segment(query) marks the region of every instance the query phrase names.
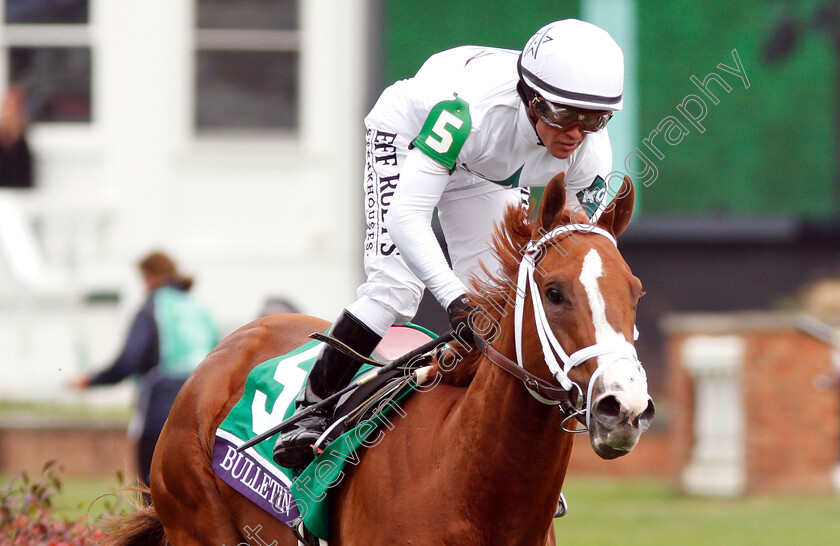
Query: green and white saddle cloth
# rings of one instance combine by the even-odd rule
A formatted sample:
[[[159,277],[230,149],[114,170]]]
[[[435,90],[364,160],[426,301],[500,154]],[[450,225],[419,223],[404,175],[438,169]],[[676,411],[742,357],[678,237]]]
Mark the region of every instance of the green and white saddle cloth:
[[[320,341],[312,341],[285,355],[273,358],[256,366],[248,376],[243,395],[217,429],[213,453],[212,468],[219,477],[234,489],[291,528],[296,528],[301,521],[310,532],[322,539],[328,539],[329,528],[328,511],[328,495],[330,488],[342,481],[345,464],[359,464],[361,448],[376,446],[384,432],[377,427],[388,420],[387,416],[394,403],[386,404],[370,418],[337,438],[300,474],[277,465],[272,459],[272,451],[279,433],[239,453],[236,449],[247,441],[283,421],[294,413],[294,403],[322,347]],[[432,339],[425,330],[409,326],[424,336],[426,340]],[[360,369],[359,376],[372,369],[369,364]],[[407,386],[397,397],[401,398],[412,391]]]

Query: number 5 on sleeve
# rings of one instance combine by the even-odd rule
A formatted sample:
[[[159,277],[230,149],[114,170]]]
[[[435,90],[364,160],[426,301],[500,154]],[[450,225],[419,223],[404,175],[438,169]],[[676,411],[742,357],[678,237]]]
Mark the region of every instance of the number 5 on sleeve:
[[[454,100],[440,102],[432,108],[419,134],[412,143],[416,147],[451,170],[455,165],[457,157],[471,129],[471,122],[468,103],[457,96]]]

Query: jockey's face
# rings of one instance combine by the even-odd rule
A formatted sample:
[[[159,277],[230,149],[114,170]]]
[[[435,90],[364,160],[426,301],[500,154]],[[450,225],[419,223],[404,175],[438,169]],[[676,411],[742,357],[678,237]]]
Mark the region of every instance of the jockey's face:
[[[553,157],[560,159],[566,159],[577,149],[587,136],[582,130],[584,126],[580,123],[572,123],[562,128],[556,127],[548,124],[541,118],[537,116],[535,127],[539,136],[546,148]]]
[[[613,111],[600,111],[586,110],[548,101],[536,94],[530,104],[532,118],[535,122],[536,131],[551,155],[559,159],[567,159],[583,141],[588,133],[601,132],[613,116]]]

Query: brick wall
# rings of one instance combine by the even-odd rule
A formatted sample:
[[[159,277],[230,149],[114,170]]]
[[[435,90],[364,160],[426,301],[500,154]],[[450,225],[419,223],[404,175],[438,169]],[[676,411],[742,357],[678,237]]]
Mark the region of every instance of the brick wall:
[[[679,484],[681,471],[686,467],[689,462],[694,442],[694,390],[691,378],[681,361],[681,347],[688,335],[674,335],[668,339],[666,347],[667,361],[669,365],[667,371],[668,398],[670,402],[669,409],[669,452],[672,458],[672,475],[675,481]]]
[[[632,452],[619,458],[611,460],[605,460],[598,457],[590,446],[588,435],[584,434],[578,434],[575,439],[575,445],[573,450],[567,475],[571,477],[582,476],[606,476],[622,478],[668,478],[673,475],[673,459],[670,452],[670,440],[666,430],[652,429],[643,434],[639,442]]]
[[[58,422],[54,419],[36,418],[14,418],[4,417],[0,430],[0,474],[15,475],[25,471],[31,476],[39,475],[45,464],[53,460],[58,462],[62,476],[91,476],[114,477],[120,471],[130,481],[135,474],[135,457],[133,449],[126,435],[125,423],[92,422],[88,421]]]
[[[830,490],[830,474],[838,461],[838,422],[840,415],[837,390],[819,391],[814,387],[814,381],[820,374],[832,374],[829,346],[792,329],[773,332],[753,332],[749,335],[743,373],[744,400],[747,432],[746,442],[748,491]]]
[[[836,389],[820,390],[814,383],[821,377],[834,375],[831,346],[799,330],[796,316],[760,314],[726,314],[676,317],[670,320],[668,345],[671,455],[676,479],[689,462],[695,437],[694,424],[695,399],[692,381],[682,362],[681,348],[686,339],[695,335],[739,335],[746,345],[740,369],[740,386],[744,419],[744,463],[746,493],[827,492],[832,490],[832,472],[840,459],[840,396]]]

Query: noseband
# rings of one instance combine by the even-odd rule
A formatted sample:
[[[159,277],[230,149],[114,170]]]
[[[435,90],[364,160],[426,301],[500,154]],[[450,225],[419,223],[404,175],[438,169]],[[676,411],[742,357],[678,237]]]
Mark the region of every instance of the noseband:
[[[582,395],[582,388],[570,379],[568,375],[571,369],[592,358],[607,355],[630,359],[642,369],[634,346],[628,341],[599,343],[585,347],[568,355],[554,335],[546,316],[534,275],[538,260],[548,244],[561,235],[577,232],[598,234],[605,237],[617,246],[615,238],[604,229],[588,224],[570,224],[558,226],[537,240],[528,243],[519,266],[515,304],[515,328],[516,362],[512,361],[485,343],[479,341],[479,347],[490,360],[522,381],[530,393],[540,402],[551,405],[559,405],[566,418],[563,423],[564,429],[570,432],[586,432],[589,428],[590,422],[592,393],[595,382],[606,366],[599,366],[591,376],[586,396]],[[526,291],[529,287],[531,292],[536,328],[547,367],[559,384],[559,388],[525,370],[522,352],[523,323]],[[584,413],[586,429],[568,430],[565,424],[573,417],[580,419]],[[637,333],[634,326],[634,340]]]

